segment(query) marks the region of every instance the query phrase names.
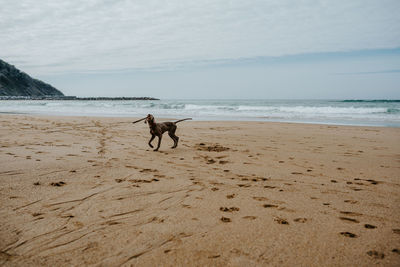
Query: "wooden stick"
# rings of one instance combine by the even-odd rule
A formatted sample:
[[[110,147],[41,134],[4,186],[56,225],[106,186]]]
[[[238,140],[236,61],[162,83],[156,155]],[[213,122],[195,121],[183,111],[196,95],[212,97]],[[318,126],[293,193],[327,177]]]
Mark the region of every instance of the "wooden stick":
[[[140,119],[136,121],[132,122],[134,124],[141,121],[146,119],[146,117],[141,119]]]

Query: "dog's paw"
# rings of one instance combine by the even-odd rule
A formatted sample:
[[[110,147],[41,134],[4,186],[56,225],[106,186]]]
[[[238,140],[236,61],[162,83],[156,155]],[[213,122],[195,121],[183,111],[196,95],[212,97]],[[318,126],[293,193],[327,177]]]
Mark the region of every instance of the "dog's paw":
[[[152,150],[156,152],[158,151],[158,147],[157,149]]]
[[[154,148],[154,146],[150,144],[148,145],[152,148]]]

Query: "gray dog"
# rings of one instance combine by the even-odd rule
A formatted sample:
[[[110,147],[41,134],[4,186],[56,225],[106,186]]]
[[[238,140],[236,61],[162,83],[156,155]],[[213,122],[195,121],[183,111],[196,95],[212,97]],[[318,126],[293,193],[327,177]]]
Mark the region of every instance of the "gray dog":
[[[174,145],[170,148],[176,148],[178,144],[179,138],[179,137],[175,135],[175,132],[177,128],[176,124],[179,122],[187,120],[191,120],[191,118],[187,118],[173,122],[171,122],[155,123],[154,117],[150,114],[149,113],[145,119],[145,123],[149,123],[150,132],[152,136],[148,143],[151,148],[153,148],[152,142],[157,135],[158,139],[158,143],[157,148],[153,150],[157,152],[160,147],[162,136],[164,132],[168,132],[168,134],[172,139],[174,141]]]

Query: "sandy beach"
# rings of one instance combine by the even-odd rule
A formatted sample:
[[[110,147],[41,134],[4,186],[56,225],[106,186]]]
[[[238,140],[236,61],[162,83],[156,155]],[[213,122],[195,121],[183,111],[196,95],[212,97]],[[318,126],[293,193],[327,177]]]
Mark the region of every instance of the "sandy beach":
[[[123,118],[29,116],[2,114],[0,118],[0,264],[7,266],[80,266],[85,265],[108,266],[358,266],[400,266],[400,128],[363,127],[257,122],[226,122],[186,121],[179,124],[177,134],[181,141],[176,149],[171,149],[173,141],[165,134],[159,152],[153,152],[147,144],[150,137],[148,126],[143,123],[131,124],[134,119]]]

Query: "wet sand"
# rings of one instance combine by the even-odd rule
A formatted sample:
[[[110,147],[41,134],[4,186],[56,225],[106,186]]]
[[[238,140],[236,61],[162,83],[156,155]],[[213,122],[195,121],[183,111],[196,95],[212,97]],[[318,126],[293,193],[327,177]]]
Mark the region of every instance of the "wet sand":
[[[139,123],[134,125],[126,118],[53,117],[14,115],[0,115],[0,264],[7,266],[68,266],[72,265],[129,266],[181,266],[185,265],[242,266],[400,266],[400,128],[361,127],[253,122],[205,122],[189,121],[178,123],[179,146],[171,150],[172,140],[165,134],[159,152],[153,152],[147,145],[150,136],[147,124]]]

